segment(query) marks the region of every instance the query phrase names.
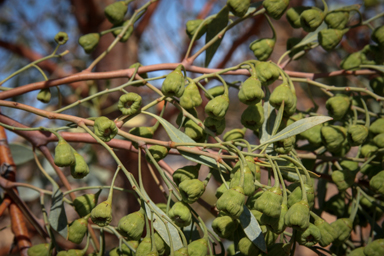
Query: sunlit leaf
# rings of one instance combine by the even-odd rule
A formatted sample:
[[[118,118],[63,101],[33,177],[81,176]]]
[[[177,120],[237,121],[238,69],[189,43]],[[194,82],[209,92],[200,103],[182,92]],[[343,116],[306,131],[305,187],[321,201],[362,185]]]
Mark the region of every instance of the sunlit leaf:
[[[243,211],[239,218],[241,225],[243,228],[244,232],[247,236],[258,248],[264,252],[267,250],[263,234],[260,226],[254,216],[246,206],[244,204],[243,209]]]
[[[53,184],[53,194],[52,196],[50,212],[48,218],[50,224],[53,229],[55,230],[62,236],[66,239],[67,237],[67,220],[66,213],[64,208],[63,199],[63,194],[56,184]]]

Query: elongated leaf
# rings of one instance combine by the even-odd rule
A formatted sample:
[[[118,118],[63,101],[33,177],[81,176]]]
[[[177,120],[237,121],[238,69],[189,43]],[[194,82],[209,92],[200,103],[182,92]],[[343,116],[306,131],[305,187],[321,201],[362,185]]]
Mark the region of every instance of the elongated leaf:
[[[332,118],[327,116],[316,116],[314,117],[305,118],[300,120],[299,120],[288,126],[274,136],[270,137],[267,141],[265,141],[261,144],[265,144],[274,142],[279,141],[281,140],[303,132],[319,124],[332,120]]]
[[[275,135],[277,132],[279,128],[283,117],[285,102],[283,101],[279,109],[275,122],[272,133],[272,135]]]
[[[374,69],[383,73],[384,73],[384,65],[360,65],[360,68],[367,68]]]
[[[228,17],[229,11],[227,7],[225,6],[208,25],[207,27],[206,42],[207,44],[212,39],[222,30],[227,26],[228,22]],[[206,51],[205,66],[207,67],[212,59],[217,50],[220,45],[224,35],[223,36],[210,46],[208,47]]]
[[[196,142],[184,133],[179,130],[166,120],[158,116],[148,112],[144,113],[147,114],[157,119],[164,128],[172,141],[178,143],[196,143]],[[225,172],[226,171],[225,167],[220,164],[219,167],[216,161],[212,158],[179,150],[180,154],[187,159],[191,161],[205,165],[216,169],[220,168],[220,170]]]
[[[53,194],[52,196],[50,212],[48,218],[50,224],[53,229],[55,230],[62,236],[66,239],[67,237],[67,219],[64,207],[63,200],[63,194],[59,188],[56,184],[52,184],[53,186]]]
[[[295,49],[308,44],[314,42],[318,41],[318,33],[322,30],[327,28],[327,25],[323,22],[316,30],[307,34],[308,35],[304,37],[301,42],[295,45],[295,46],[290,50]]]
[[[241,225],[242,226],[244,231],[247,236],[258,248],[264,252],[267,250],[264,238],[264,236],[260,227],[260,226],[254,216],[246,206],[244,205],[243,207],[243,211],[239,218]]]
[[[31,148],[21,144],[10,144],[9,147],[11,151],[11,153],[15,163],[15,165],[21,165],[35,158],[31,149]]]
[[[264,144],[264,142],[269,140],[272,136],[273,129],[276,118],[276,113],[274,108],[270,105],[269,101],[265,101],[264,104],[263,109],[264,107],[264,114],[265,120],[262,126],[262,128],[260,132],[260,143],[263,144]]]

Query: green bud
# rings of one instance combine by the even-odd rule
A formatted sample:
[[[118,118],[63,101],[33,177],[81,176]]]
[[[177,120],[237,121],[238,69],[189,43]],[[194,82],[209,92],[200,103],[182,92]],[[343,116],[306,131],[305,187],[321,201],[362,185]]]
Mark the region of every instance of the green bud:
[[[324,247],[325,247],[332,243],[337,235],[337,233],[332,226],[321,218],[317,216],[316,215],[314,225],[319,229],[321,236],[321,237],[318,241],[321,246]]]
[[[296,140],[296,136],[292,136],[290,137],[289,137],[280,141],[275,142],[274,145],[274,149],[277,153],[282,154],[286,154],[288,153],[294,148]]]
[[[67,240],[68,240],[74,243],[79,244],[81,243],[84,237],[88,230],[88,218],[81,218],[74,221],[70,224],[68,229]]]
[[[45,88],[41,89],[37,96],[37,100],[38,100],[44,103],[49,103],[51,98],[51,92],[49,88]]]
[[[132,68],[143,67],[143,65],[142,65],[138,62],[133,64],[128,68]],[[141,73],[141,75],[140,75],[143,79],[147,79],[148,77],[147,73]],[[139,87],[145,85],[143,84],[132,84],[132,86]]]
[[[293,206],[294,204],[299,202],[302,198],[302,193],[301,186],[300,182],[296,182],[291,184],[286,188],[292,193],[288,196],[287,204],[289,208]],[[315,200],[314,190],[313,186],[306,184],[303,186],[305,187],[308,203],[310,209],[312,209],[314,205],[314,198]]]
[[[95,207],[91,212],[91,218],[94,223],[101,227],[107,226],[112,220],[112,210],[111,201],[107,200],[103,202],[102,202]]]
[[[189,119],[185,124],[184,126],[185,128],[184,133],[188,136],[195,141],[201,141],[205,139],[206,135],[204,129],[192,120]]]
[[[133,32],[133,25],[130,25],[127,29],[125,33],[122,36],[120,40],[120,42],[125,42],[129,39]],[[115,36],[113,37],[116,37],[121,33],[123,29],[121,28],[120,29],[116,29],[111,33]],[[114,28],[117,27],[125,27],[130,21],[131,20],[127,20],[121,24],[115,25]]]
[[[155,231],[153,238],[154,236],[154,239],[157,251],[160,256],[165,254],[168,250],[169,252],[169,247],[164,241],[160,235],[156,232]]]
[[[175,254],[173,255],[178,256],[189,256],[188,253],[188,249],[186,248],[180,248],[179,250],[175,251]]]
[[[89,168],[86,162],[83,157],[74,150],[72,150],[74,155],[75,155],[75,164],[70,166],[71,172],[71,176],[76,179],[80,179],[86,176],[89,172]]]
[[[80,46],[84,49],[84,51],[88,54],[94,51],[98,44],[100,39],[100,34],[98,33],[89,33],[91,34],[87,34],[80,37],[78,43],[79,41]]]
[[[283,101],[284,101],[284,112],[287,112],[290,108],[295,107],[296,107],[295,97],[288,84],[281,84],[275,88],[270,96],[269,102],[274,108],[279,109]]]
[[[359,51],[360,52],[356,52],[349,55],[341,61],[340,68],[346,70],[357,70],[362,63],[367,59],[365,54],[363,52]]]
[[[321,145],[322,144],[321,133],[321,128],[324,126],[321,124],[319,124],[301,133],[300,136],[308,141],[311,145],[316,146],[316,147]]]
[[[320,31],[318,35],[318,39],[319,43],[323,49],[329,51],[334,49],[341,41],[344,35],[350,29],[346,29],[342,30],[329,28],[330,29],[324,29]]]
[[[184,202],[191,204],[197,201],[205,191],[205,183],[197,179],[192,179],[190,180],[186,180],[180,183],[179,186],[180,193]]]
[[[255,209],[262,212],[266,215],[273,218],[277,218],[280,216],[281,212],[281,207],[283,200],[282,194],[282,190],[278,187],[272,187],[265,191],[264,192],[255,202],[254,209]]]
[[[216,206],[218,210],[222,211],[233,217],[238,218],[241,214],[243,212],[243,208],[245,201],[245,197],[243,188],[239,187],[234,187],[225,191],[222,196],[218,199]]]
[[[107,142],[114,138],[118,132],[118,128],[117,128],[115,123],[111,120],[106,117],[102,116],[97,118],[96,119],[94,123],[94,131],[95,135],[101,139],[102,141]]]
[[[242,129],[233,129],[224,134],[223,139],[226,142],[239,139],[244,139],[245,133],[246,132]]]
[[[101,191],[101,190],[95,194],[86,194],[78,197],[73,201],[73,205],[76,211],[79,215],[80,217],[84,217],[89,214],[96,205],[98,200],[98,197]]]
[[[159,145],[153,145],[149,147],[149,150],[153,157],[156,162],[158,162],[166,157],[169,151],[169,149],[163,146]],[[149,156],[146,156],[146,158],[149,162],[150,160]]]
[[[136,250],[136,256],[147,256],[152,250],[152,244],[151,237],[147,236],[139,243],[139,244]]]
[[[215,195],[218,200],[224,193],[224,192],[228,190],[224,183],[220,185],[217,189]]]
[[[340,193],[331,197],[325,204],[325,211],[327,211],[329,213],[338,217],[343,217],[346,212],[346,207],[345,200],[343,194],[340,194]]]
[[[224,215],[220,216],[220,214],[212,223],[212,228],[219,237],[228,239],[232,237],[234,233],[238,226],[238,221],[230,216],[222,214]]]
[[[350,252],[348,255],[349,256],[366,256],[366,254],[364,252],[365,247],[361,247],[357,248],[351,251]]]
[[[289,0],[264,0],[263,2],[263,6],[269,16],[276,20],[281,19],[279,18],[283,15],[289,4]]]
[[[216,86],[212,88],[211,87],[208,91],[211,96],[216,97],[224,94],[225,90],[225,88],[222,84],[221,86]],[[207,93],[204,94],[206,98],[210,98],[209,97]]]
[[[367,244],[364,249],[364,255],[367,256],[375,256],[384,255],[384,239],[377,239]]]
[[[380,172],[374,176],[372,178],[370,181],[370,188],[376,193],[380,193],[378,194],[384,195],[384,171],[382,171]]]
[[[55,36],[54,38],[55,42],[59,45],[64,45],[68,40],[68,34],[65,32],[58,32]]]
[[[29,248],[27,251],[28,256],[35,256],[48,255],[49,253],[49,244],[47,243],[43,243],[41,244],[35,245]]]
[[[59,141],[56,147],[55,148],[55,156],[54,161],[55,165],[59,166],[60,167],[71,166],[75,164],[76,160],[75,156],[73,153],[71,146],[61,137],[59,137]]]
[[[104,10],[104,13],[107,18],[111,23],[116,25],[117,24],[121,23],[123,20],[128,8],[126,3],[123,1],[119,1],[108,5]]]
[[[286,13],[286,17],[288,21],[293,28],[299,28],[301,27],[300,16],[303,11],[310,9],[310,7],[302,6],[296,6],[298,7],[293,7],[288,9]]]
[[[333,181],[336,185],[339,191],[344,191],[353,185],[356,174],[355,172],[351,172],[350,170],[338,170],[332,172],[332,179]]]
[[[260,38],[262,39],[258,39],[252,42],[249,47],[251,51],[253,51],[254,54],[257,59],[261,61],[264,61],[268,59],[272,53],[276,42],[277,41],[273,38]]]
[[[326,103],[326,107],[328,111],[329,116],[333,117],[334,120],[340,120],[343,118],[350,108],[351,102],[350,98],[346,95],[342,94],[338,94],[328,99]]]
[[[139,240],[141,237],[144,229],[145,223],[145,217],[142,211],[137,211],[123,217],[119,220],[117,229],[118,229],[121,234],[129,240]]]
[[[334,222],[330,224],[335,231],[336,231],[337,235],[334,240],[333,244],[337,245],[341,244],[346,241],[349,237],[352,230],[353,224],[349,219],[350,218],[341,218],[339,219],[338,219]]]
[[[255,256],[259,254],[259,250],[248,237],[244,237],[241,239],[240,240],[238,244],[238,247],[241,253],[245,256]]]
[[[180,201],[178,202],[176,202],[169,211],[169,216],[177,226],[181,227],[185,227],[191,224],[192,216],[189,208],[187,204],[187,203]]]
[[[188,246],[188,255],[191,256],[206,256],[208,252],[208,242],[206,238],[202,238],[191,242]]]
[[[220,120],[214,119],[216,118],[207,117],[204,122],[204,126],[206,127],[218,135],[222,134],[225,128],[225,119]]]
[[[255,131],[261,127],[264,122],[264,110],[261,102],[255,105],[251,105],[246,108],[241,116],[241,122],[243,126],[254,131]]]
[[[254,192],[256,188],[254,182],[254,176],[249,167],[247,165],[244,169],[244,184],[243,188],[244,190],[244,194],[247,196],[251,196]],[[233,188],[240,185],[241,175],[242,170],[238,170],[234,175],[230,183],[230,188]]]
[[[380,118],[376,120],[370,125],[369,130],[371,133],[376,134],[384,133],[384,118]]]
[[[373,90],[374,93],[382,97],[384,96],[384,77],[380,76],[378,77],[376,77],[370,80],[370,86]]]
[[[375,153],[378,149],[378,148],[374,143],[370,142],[366,144],[361,147],[360,153],[363,157],[368,158]]]
[[[196,165],[185,166],[178,169],[173,173],[173,180],[176,184],[178,187],[180,183],[186,180],[197,179],[199,174],[199,170],[201,166],[200,164]]]
[[[247,13],[248,9],[250,6],[250,0],[227,0],[227,6],[231,13],[232,12],[235,16],[239,17],[242,17]]]
[[[198,28],[203,21],[202,19],[197,19],[195,20],[189,20],[186,24],[186,32],[190,39],[192,39],[192,38],[197,31]],[[207,24],[205,24],[199,31],[196,37],[196,40],[200,39],[207,31]]]
[[[306,201],[302,200],[295,204],[290,207],[287,212],[284,219],[286,226],[294,228],[294,229],[303,230],[307,229],[309,226],[310,212],[308,203]]]
[[[110,251],[109,256],[133,256],[133,253],[127,245],[124,244],[126,243],[122,243],[121,248],[121,252],[119,248],[120,247],[117,247]],[[136,249],[137,248],[139,244],[138,241],[129,241],[127,242],[132,248]]]
[[[161,90],[164,95],[168,97],[177,96],[175,97],[180,97],[183,95],[184,91],[185,82],[183,74],[181,70],[182,70],[182,65],[179,65],[176,69],[166,76],[166,77],[162,85],[162,86]]]
[[[342,11],[337,10],[327,13],[327,14],[324,19],[325,23],[328,25],[328,28],[336,29],[340,29],[340,30],[344,29],[347,24],[349,20],[349,11]]]
[[[141,108],[142,100],[141,96],[135,93],[130,92],[121,96],[120,96],[119,100],[118,105],[119,110],[121,111],[123,115],[134,115],[139,113]]]
[[[377,147],[382,148],[384,147],[384,133],[383,133],[376,135],[373,139],[373,141]]]
[[[235,244],[232,243],[229,247],[228,246],[226,253],[227,251],[227,256],[233,256],[237,255],[236,252],[235,248]]]
[[[305,10],[301,13],[300,18],[301,27],[302,27],[304,31],[308,32],[312,32],[316,30],[321,24],[322,23],[324,18],[324,14],[321,9],[320,9],[316,7],[311,7],[310,9],[306,10]]]
[[[260,102],[263,97],[265,96],[263,90],[262,91],[260,80],[255,77],[250,77],[244,82],[239,91],[238,96],[240,101],[245,104],[250,105],[254,105]]]
[[[382,47],[384,46],[384,25],[383,25],[379,27],[378,27],[374,30],[372,34],[371,39]]]
[[[224,119],[224,118],[229,106],[229,100],[228,95],[224,94],[219,96],[218,96],[209,101],[205,107],[205,111],[208,115],[210,117],[219,120]]]
[[[345,128],[341,126],[336,126],[332,125],[330,126],[323,126],[321,129],[321,134],[323,143],[329,152],[334,153],[340,152],[347,135],[347,132]]]
[[[190,82],[186,87],[183,94],[180,99],[180,104],[183,108],[188,109],[189,109],[200,106],[202,102],[202,97],[201,99],[200,93],[198,88],[194,82]]]
[[[364,142],[368,135],[368,128],[362,125],[350,125],[348,128],[347,133],[348,131],[348,139],[352,147],[353,146],[358,146],[362,144]]]
[[[256,69],[257,77],[260,81],[263,86],[267,86],[271,84],[276,81],[279,77],[280,75],[279,68],[277,67],[273,64],[269,62],[258,62],[256,65]]]
[[[313,246],[318,243],[321,239],[322,236],[320,231],[319,228],[314,225],[315,224],[310,223],[308,228],[306,230],[298,232],[298,238],[297,240],[299,244],[307,246]]]
[[[262,215],[260,219],[260,223],[262,223],[265,225],[275,233],[278,234],[282,233],[286,228],[285,221],[285,214],[287,213],[288,209],[287,205],[283,203],[281,205],[281,209],[279,217],[273,218],[264,214]]]

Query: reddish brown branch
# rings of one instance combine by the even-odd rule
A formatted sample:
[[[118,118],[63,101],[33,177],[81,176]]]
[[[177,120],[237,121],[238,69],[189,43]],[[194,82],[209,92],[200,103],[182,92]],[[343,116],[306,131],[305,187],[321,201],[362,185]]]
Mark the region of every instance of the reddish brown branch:
[[[0,218],[4,213],[7,208],[8,208],[11,203],[11,198],[10,200],[9,196],[6,195],[4,198],[4,199],[0,206]]]

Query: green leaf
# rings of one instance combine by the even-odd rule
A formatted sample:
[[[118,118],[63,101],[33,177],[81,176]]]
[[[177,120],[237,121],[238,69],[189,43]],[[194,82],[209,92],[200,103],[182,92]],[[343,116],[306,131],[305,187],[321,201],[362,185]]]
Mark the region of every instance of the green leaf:
[[[285,102],[283,101],[280,107],[277,115],[277,120],[276,118],[274,126],[273,128],[272,135],[275,135],[277,132],[279,128],[283,117],[284,109]]]
[[[303,38],[301,42],[295,45],[291,50],[298,48],[317,41],[318,39],[318,33],[322,30],[327,28],[327,25],[323,22],[315,31],[308,33],[306,37]]]
[[[171,140],[174,142],[179,143],[196,143],[196,142],[184,133],[179,130],[166,120],[161,117],[158,116],[148,112],[143,112],[141,113],[147,114],[153,117],[158,120],[161,125],[163,126]],[[224,166],[220,164],[219,167],[217,162],[212,158],[205,156],[191,153],[183,151],[178,149],[181,155],[187,159],[191,161],[205,165],[212,168],[218,169],[220,168],[221,171],[226,172],[226,170]]]
[[[63,199],[63,194],[59,188],[56,184],[53,184],[53,194],[52,196],[50,212],[48,218],[50,224],[53,229],[66,239],[67,237],[67,220],[66,213],[64,208]]]
[[[360,68],[365,68],[374,69],[383,73],[384,73],[384,65],[360,65]]]
[[[244,231],[247,236],[261,251],[266,252],[267,248],[265,243],[264,236],[260,227],[260,226],[255,218],[248,208],[244,205],[243,207],[243,211],[239,218],[241,225],[242,226]]]
[[[274,124],[275,124],[276,116],[276,112],[274,108],[270,105],[269,101],[265,101],[263,106],[264,110],[265,121],[264,122],[260,131],[260,143],[264,145],[264,142],[269,140],[272,136]],[[269,145],[265,152],[268,154],[273,152],[273,148],[272,145]]]
[[[313,117],[306,118],[299,120],[288,126],[274,136],[271,137],[267,140],[260,144],[265,144],[274,142],[279,141],[292,136],[303,132],[319,124],[332,120],[332,118],[327,116],[316,116],[314,117]]]
[[[206,41],[206,45],[212,39],[221,31],[227,26],[228,22],[228,17],[229,11],[226,5],[219,13],[217,13],[216,17],[212,19],[212,21],[208,24],[207,28]],[[220,45],[224,35],[223,36],[210,46],[206,49],[205,67],[206,66],[207,67],[212,59],[217,50]]]
[[[10,148],[13,159],[16,166],[24,164],[33,159],[34,159],[33,150],[32,152],[31,148],[21,144],[10,144],[9,147]]]

